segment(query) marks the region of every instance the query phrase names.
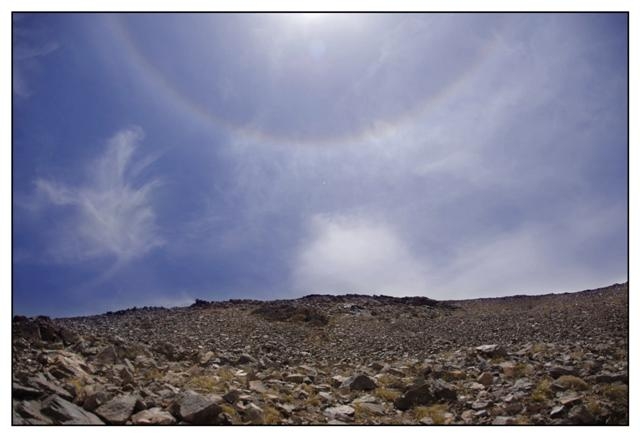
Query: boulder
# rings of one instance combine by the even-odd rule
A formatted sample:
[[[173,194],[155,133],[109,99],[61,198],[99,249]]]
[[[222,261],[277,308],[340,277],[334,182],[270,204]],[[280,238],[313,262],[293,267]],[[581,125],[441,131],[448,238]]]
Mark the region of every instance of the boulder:
[[[95,411],[98,407],[104,404],[110,400],[112,396],[106,392],[101,390],[90,394],[84,399],[82,406],[85,410],[91,411]]]
[[[418,405],[427,405],[443,401],[452,401],[457,399],[457,395],[455,387],[442,381],[432,381],[418,384],[411,387],[402,395],[394,401],[394,406],[400,410],[407,410]]]
[[[205,396],[189,390],[179,395],[170,408],[171,413],[176,417],[187,422],[195,424],[213,424],[217,423],[217,417],[222,411],[220,405],[223,401],[221,397],[213,395]]]
[[[65,400],[59,396],[54,394],[46,398],[42,403],[42,407],[41,411],[49,417],[57,424],[91,425],[104,424],[100,418],[94,414],[85,410],[78,406],[70,402]]]
[[[39,402],[35,401],[21,401],[14,404],[14,412],[18,414],[21,420],[25,420],[26,424],[35,425],[40,425],[53,424],[52,420],[45,416],[40,412],[41,406]]]
[[[96,355],[95,360],[98,363],[104,365],[112,365],[117,363],[118,357],[115,349],[113,345],[109,345],[103,349]]]
[[[376,389],[377,385],[373,379],[368,376],[364,374],[358,374],[344,380],[340,387],[341,388],[347,388],[351,390],[371,390]]]
[[[73,395],[63,388],[56,384],[45,379],[44,374],[39,374],[34,377],[28,378],[28,384],[33,387],[36,387],[44,392],[57,395],[67,400],[73,400]]]
[[[24,386],[16,382],[13,382],[12,387],[12,394],[14,399],[36,399],[41,397],[44,393],[40,390],[35,388]]]
[[[120,425],[125,423],[133,413],[138,399],[136,396],[129,394],[116,397],[95,409],[95,413],[103,419],[108,424]]]

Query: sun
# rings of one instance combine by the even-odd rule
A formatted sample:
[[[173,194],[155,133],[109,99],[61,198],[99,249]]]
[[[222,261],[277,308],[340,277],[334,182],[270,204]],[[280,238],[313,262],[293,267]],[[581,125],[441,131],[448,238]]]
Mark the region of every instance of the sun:
[[[315,23],[326,19],[329,15],[328,13],[310,12],[308,13],[297,13],[293,14],[296,20],[305,23]]]

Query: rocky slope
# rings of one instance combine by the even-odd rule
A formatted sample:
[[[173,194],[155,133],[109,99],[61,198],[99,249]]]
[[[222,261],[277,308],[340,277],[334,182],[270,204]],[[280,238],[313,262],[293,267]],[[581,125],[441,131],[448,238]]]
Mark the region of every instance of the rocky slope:
[[[628,424],[628,284],[617,284],[610,287],[576,293],[440,302],[429,299],[355,295],[331,296],[313,295],[294,300],[264,302],[244,300],[209,302],[198,300],[189,308],[135,308],[96,316],[60,319],[13,317],[13,424],[23,424],[537,424]]]

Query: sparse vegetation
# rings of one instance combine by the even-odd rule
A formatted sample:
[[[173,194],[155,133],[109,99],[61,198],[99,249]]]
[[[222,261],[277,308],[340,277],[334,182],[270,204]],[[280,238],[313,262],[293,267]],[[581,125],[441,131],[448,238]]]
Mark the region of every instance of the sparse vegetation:
[[[539,382],[535,388],[532,392],[530,397],[532,401],[537,402],[543,402],[550,398],[552,394],[551,387],[552,380],[545,378]]]
[[[580,378],[576,376],[570,375],[561,375],[556,381],[559,385],[576,390],[586,390],[590,387],[585,381]]]
[[[209,375],[200,375],[192,378],[187,381],[186,386],[199,392],[210,393],[215,391],[219,384],[219,380],[217,377]]]
[[[374,392],[375,396],[388,402],[392,402],[396,400],[400,395],[401,394],[398,390],[386,388],[387,387],[377,387]]]
[[[315,307],[330,318],[330,323],[321,327],[303,323],[272,321],[250,313],[263,303],[217,306],[142,314],[157,326],[152,333],[139,330],[138,311],[101,318],[94,328],[92,318],[64,320],[70,329],[78,326],[87,342],[86,351],[31,340],[34,330],[29,318],[19,318],[12,323],[23,325],[14,337],[14,398],[14,416],[25,422],[35,420],[22,412],[23,408],[40,408],[53,390],[67,390],[73,405],[86,415],[117,397],[127,397],[132,406],[143,400],[149,407],[141,413],[171,422],[187,421],[176,405],[218,404],[223,414],[191,422],[221,423],[310,424],[328,423],[385,424],[449,423],[460,424],[628,424],[628,370],[626,362],[614,358],[628,343],[621,330],[626,312],[612,311],[609,319],[599,317],[590,325],[583,323],[594,310],[602,315],[602,299],[618,299],[624,304],[623,294],[547,297],[554,305],[536,305],[536,310],[562,311],[563,319],[526,316],[536,328],[530,333],[520,311],[512,311],[510,299],[460,303],[464,310],[450,310],[440,322],[429,318],[416,325],[413,318],[400,316],[407,308],[376,305],[381,318],[370,318],[344,311],[344,301],[325,296],[319,304],[307,298],[302,306]],[[341,386],[341,381],[361,374],[373,379],[378,386],[370,390]],[[514,314],[518,314],[521,340],[501,341]],[[580,337],[563,325],[574,320],[576,301],[579,308]],[[169,354],[140,346],[162,342],[173,345]],[[119,349],[141,351],[131,363],[124,362]],[[368,297],[356,302],[368,312]],[[581,336],[592,326],[597,327],[586,340]],[[430,308],[433,314],[444,312],[438,308]],[[100,412],[95,420],[107,421]],[[564,373],[587,376],[558,376]],[[388,315],[389,325],[381,320]],[[490,377],[479,378],[486,371]]]
[[[264,423],[268,425],[276,424],[280,423],[281,419],[280,412],[279,414],[278,410],[270,406],[266,406],[263,408],[264,416]]]
[[[418,421],[426,417],[430,417],[434,424],[444,424],[445,420],[444,414],[448,411],[448,405],[444,404],[435,404],[428,406],[419,406],[414,408],[413,413],[415,417]]]
[[[628,401],[628,386],[621,384],[612,384],[604,386],[601,390],[601,393],[607,398],[612,401],[617,403],[624,402]]]

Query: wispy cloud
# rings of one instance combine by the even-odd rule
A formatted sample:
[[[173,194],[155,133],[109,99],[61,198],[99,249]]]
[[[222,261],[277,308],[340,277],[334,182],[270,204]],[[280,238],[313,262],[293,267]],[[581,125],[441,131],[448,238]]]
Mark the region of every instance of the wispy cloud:
[[[21,27],[20,22],[22,15],[16,13],[13,17],[14,36],[13,43],[12,88],[14,95],[24,98],[29,97],[33,92],[28,82],[27,77],[31,72],[39,67],[40,59],[54,52],[60,48],[60,44],[56,41],[34,42],[31,34]]]
[[[104,154],[88,167],[88,181],[80,186],[70,186],[60,182],[43,179],[35,180],[38,193],[52,206],[67,206],[71,208],[71,214],[67,215],[62,226],[63,232],[57,240],[53,250],[57,259],[67,261],[80,261],[101,256],[113,256],[121,263],[139,257],[164,244],[156,224],[155,214],[151,202],[151,195],[159,180],[153,180],[138,184],[134,181],[142,168],[140,162],[150,165],[148,160],[134,161],[133,157],[137,144],[143,137],[143,131],[139,128],[130,128],[119,132],[108,141]]]

